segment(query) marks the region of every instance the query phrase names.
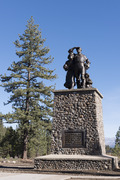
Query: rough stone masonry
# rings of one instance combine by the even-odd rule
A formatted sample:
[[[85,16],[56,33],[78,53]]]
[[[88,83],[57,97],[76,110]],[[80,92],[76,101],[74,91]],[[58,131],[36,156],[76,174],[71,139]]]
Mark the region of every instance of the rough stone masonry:
[[[105,153],[104,134],[103,129],[102,106],[102,96],[99,91],[95,88],[87,88],[83,89],[60,90],[54,91],[54,114],[52,130],[52,135],[51,154],[44,156],[36,157],[34,161],[34,168],[43,171],[59,171],[57,172],[65,171],[69,171],[90,170],[110,170],[114,169],[118,167],[118,160],[116,157],[108,156]]]
[[[99,91],[95,88],[84,88],[86,89],[82,89],[62,90],[54,91],[54,115],[52,131],[52,154],[71,154],[92,155],[100,155],[105,154],[104,134],[103,129],[102,107],[102,96]]]

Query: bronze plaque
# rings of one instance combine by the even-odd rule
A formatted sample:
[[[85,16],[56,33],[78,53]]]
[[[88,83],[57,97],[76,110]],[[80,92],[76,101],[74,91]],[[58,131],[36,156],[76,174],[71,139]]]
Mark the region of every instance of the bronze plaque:
[[[80,130],[66,130],[64,131],[63,132],[63,142],[62,140],[63,144],[62,142],[63,148],[85,148],[85,132]]]

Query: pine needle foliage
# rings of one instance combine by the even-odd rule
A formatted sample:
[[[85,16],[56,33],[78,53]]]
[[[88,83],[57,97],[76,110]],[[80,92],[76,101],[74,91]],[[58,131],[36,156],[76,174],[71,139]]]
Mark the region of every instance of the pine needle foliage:
[[[49,120],[52,115],[52,108],[53,104],[52,93],[54,86],[50,85],[46,85],[46,80],[52,80],[56,78],[56,75],[54,74],[54,70],[49,69],[47,65],[53,62],[53,58],[48,55],[50,49],[44,46],[45,39],[42,39],[41,32],[38,28],[39,26],[34,24],[33,16],[31,17],[26,26],[26,29],[22,35],[19,35],[19,40],[16,40],[14,43],[17,49],[15,54],[21,59],[15,63],[15,60],[8,69],[10,75],[1,75],[1,79],[2,85],[7,93],[11,94],[9,99],[6,105],[12,103],[13,112],[8,114],[4,115],[4,119],[8,122],[14,122],[18,123],[20,128],[23,135],[23,158],[26,160],[27,156],[28,140],[29,142],[30,133],[34,134],[37,128],[41,126],[46,126],[46,123],[49,124],[50,120]]]

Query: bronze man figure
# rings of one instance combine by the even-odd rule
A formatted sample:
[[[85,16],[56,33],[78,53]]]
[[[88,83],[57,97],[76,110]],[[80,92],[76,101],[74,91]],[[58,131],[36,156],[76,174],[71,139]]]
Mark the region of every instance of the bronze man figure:
[[[64,85],[64,86],[69,89],[73,88],[77,83],[77,88],[87,88],[92,86],[92,82],[90,78],[89,79],[89,75],[90,74],[86,73],[86,71],[89,67],[90,66],[90,62],[87,58],[86,56],[81,53],[82,49],[79,47],[74,47],[70,49],[69,50],[68,61],[66,61],[63,67],[67,72],[66,77],[66,81]],[[75,50],[76,48],[77,54],[73,53],[74,48]],[[76,79],[76,83],[75,81]]]

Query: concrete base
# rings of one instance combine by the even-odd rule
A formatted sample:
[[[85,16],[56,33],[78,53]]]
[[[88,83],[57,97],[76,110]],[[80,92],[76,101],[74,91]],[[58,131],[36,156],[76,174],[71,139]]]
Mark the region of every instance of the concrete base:
[[[79,155],[58,155],[52,154],[50,155],[42,156],[35,158],[34,163],[35,166],[33,167],[36,169],[38,169],[42,171],[46,171],[50,172],[52,171],[56,171],[60,172],[61,171],[66,172],[66,171],[70,172],[71,171],[88,170],[99,170],[97,171],[104,170],[112,170],[116,168],[117,168],[118,164],[117,159],[116,157],[104,155],[105,156],[97,156]]]

